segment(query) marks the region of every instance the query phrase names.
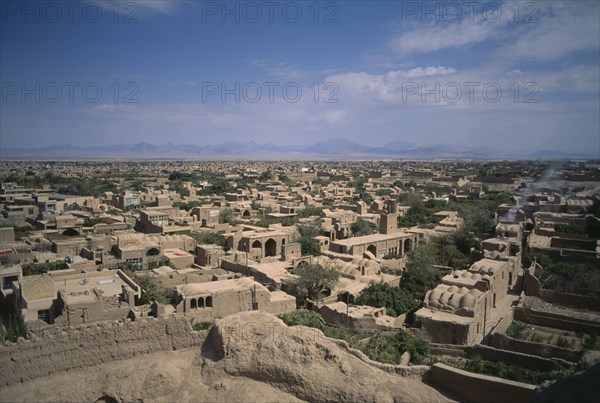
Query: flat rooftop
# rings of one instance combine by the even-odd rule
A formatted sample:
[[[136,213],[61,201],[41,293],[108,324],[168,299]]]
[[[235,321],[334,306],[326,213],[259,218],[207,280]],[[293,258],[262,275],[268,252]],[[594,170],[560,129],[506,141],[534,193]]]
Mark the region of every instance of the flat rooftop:
[[[54,295],[57,295],[58,291],[62,289],[61,294],[68,303],[81,303],[92,302],[96,300],[100,297],[111,297],[120,295],[122,291],[122,286],[128,287],[126,283],[114,272],[101,276],[88,277],[82,276],[81,278],[69,279],[61,279],[53,281],[54,289]]]
[[[185,296],[192,296],[202,294],[213,294],[221,292],[232,291],[252,290],[255,286],[257,290],[263,291],[267,291],[266,287],[248,277],[243,277],[245,278],[218,281],[214,281],[202,283],[197,283],[182,285],[176,287],[179,292]]]
[[[446,312],[434,310],[430,308],[422,308],[416,311],[415,315],[419,317],[424,317],[433,320],[443,322],[455,323],[464,324],[469,324],[474,322],[477,318],[456,315],[455,313]]]
[[[191,257],[193,258],[193,255],[183,250],[176,248],[171,248],[173,249],[168,249],[164,250],[163,255],[169,259],[173,259]]]
[[[333,241],[332,244],[338,245],[351,246],[359,245],[369,243],[373,243],[406,237],[412,237],[412,235],[406,232],[398,231],[400,232],[389,234],[374,234],[340,240]]]

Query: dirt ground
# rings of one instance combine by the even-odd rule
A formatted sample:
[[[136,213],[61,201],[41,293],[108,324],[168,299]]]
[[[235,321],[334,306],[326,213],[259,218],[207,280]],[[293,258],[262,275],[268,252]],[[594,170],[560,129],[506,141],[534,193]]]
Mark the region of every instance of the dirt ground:
[[[326,337],[321,333],[315,336],[315,329],[300,327],[288,327],[274,316],[255,311],[231,316],[221,320],[212,328],[202,348],[152,354],[59,374],[11,385],[0,390],[0,402],[79,402],[83,401],[118,402],[200,402],[204,401],[225,402],[361,401],[394,402],[439,402],[454,401],[449,395],[422,382],[421,377],[410,370],[403,376],[386,371],[353,354],[346,346]]]

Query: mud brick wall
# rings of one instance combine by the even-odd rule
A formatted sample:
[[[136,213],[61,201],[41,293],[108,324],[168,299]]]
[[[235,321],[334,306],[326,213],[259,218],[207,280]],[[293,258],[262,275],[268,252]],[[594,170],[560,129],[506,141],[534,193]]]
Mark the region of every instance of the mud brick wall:
[[[173,316],[168,318],[152,318],[133,321],[121,321],[94,323],[67,328],[53,328],[28,340],[20,339],[15,343],[6,341],[0,345],[0,387],[27,380],[54,374],[62,371],[91,366],[157,352],[164,352],[200,346],[205,339],[206,333],[193,331],[190,324],[186,318]]]

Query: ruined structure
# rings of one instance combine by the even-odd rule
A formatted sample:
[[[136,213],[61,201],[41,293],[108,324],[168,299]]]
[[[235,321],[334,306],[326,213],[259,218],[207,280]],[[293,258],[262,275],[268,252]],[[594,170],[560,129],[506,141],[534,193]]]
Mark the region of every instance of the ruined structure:
[[[177,286],[178,302],[176,306],[176,312],[199,321],[209,321],[229,315],[252,310],[258,310],[275,314],[290,312],[296,309],[295,298],[281,291],[270,291],[264,286],[250,278],[241,278],[207,283],[193,283]]]
[[[120,270],[109,270],[107,271],[86,273],[56,272],[41,275],[25,276],[12,283],[15,307],[25,322],[31,322],[39,320],[49,323],[62,323],[71,324],[110,320],[123,319],[128,316],[130,308],[135,305],[137,298],[141,297],[141,288],[131,279]]]
[[[457,270],[442,278],[442,283],[433,290],[428,291],[423,302],[423,307],[415,313],[415,319],[427,334],[432,342],[471,345],[479,343],[491,328],[491,319],[495,309],[500,309],[509,289],[509,270],[507,262],[484,259],[475,263],[467,270]]]
[[[265,229],[255,229],[243,230],[241,229],[233,233],[227,233],[220,236],[220,244],[225,246],[228,249],[249,253],[250,258],[257,260],[270,257],[275,257],[281,254],[283,246],[292,242],[293,233],[281,230]]]

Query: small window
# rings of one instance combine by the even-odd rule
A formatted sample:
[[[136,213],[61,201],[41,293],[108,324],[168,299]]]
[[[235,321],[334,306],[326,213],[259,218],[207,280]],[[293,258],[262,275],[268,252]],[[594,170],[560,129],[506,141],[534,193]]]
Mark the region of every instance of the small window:
[[[41,320],[46,321],[44,322],[49,323],[49,310],[39,310],[38,313],[38,319]]]
[[[8,276],[3,278],[3,281],[2,288],[6,290],[7,289],[11,289],[12,287],[12,282],[18,280],[18,276],[16,275],[12,276]]]
[[[211,296],[207,296],[206,299],[206,307],[212,307],[212,298]]]

